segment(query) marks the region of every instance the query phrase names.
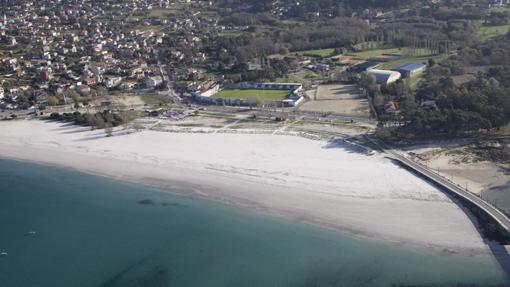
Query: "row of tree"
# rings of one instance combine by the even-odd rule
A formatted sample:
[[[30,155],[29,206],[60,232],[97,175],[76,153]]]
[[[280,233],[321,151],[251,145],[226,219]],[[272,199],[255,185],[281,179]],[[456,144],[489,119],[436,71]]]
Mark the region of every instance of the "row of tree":
[[[95,128],[101,129],[110,128],[116,127],[127,123],[134,119],[134,116],[126,111],[114,112],[107,110],[102,112],[92,113],[81,113],[77,111],[72,113],[52,113],[49,117],[49,119],[57,121],[61,121],[72,122],[77,125],[88,126]]]

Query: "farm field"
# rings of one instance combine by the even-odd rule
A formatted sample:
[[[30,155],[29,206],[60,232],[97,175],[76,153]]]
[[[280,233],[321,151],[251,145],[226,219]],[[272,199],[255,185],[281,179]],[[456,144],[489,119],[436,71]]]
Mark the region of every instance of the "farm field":
[[[260,99],[264,101],[281,101],[291,93],[287,90],[267,90],[249,89],[243,90],[245,89],[227,89],[219,92],[212,96],[212,98],[234,99],[249,100],[255,100]]]
[[[313,99],[300,106],[299,110],[308,112],[329,113],[357,116],[370,116],[368,100],[363,96],[359,92],[355,85],[350,85],[336,84],[334,85],[320,85],[317,89],[316,93],[307,93]]]

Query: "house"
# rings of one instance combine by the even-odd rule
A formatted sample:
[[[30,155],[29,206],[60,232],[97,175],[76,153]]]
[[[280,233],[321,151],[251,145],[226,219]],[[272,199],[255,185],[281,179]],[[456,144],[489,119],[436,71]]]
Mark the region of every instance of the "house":
[[[385,108],[385,112],[391,114],[396,113],[397,109],[395,102],[391,101],[387,103],[384,107]]]
[[[91,92],[91,88],[87,85],[81,84],[76,86],[76,90],[79,94],[83,96],[89,94]]]
[[[313,63],[315,64],[310,64],[306,67],[309,69],[316,72],[322,72],[329,71],[330,67],[329,65],[321,63]]]
[[[220,86],[216,81],[212,80],[209,80],[200,85],[200,86],[198,90],[198,94],[203,97],[209,97],[213,95],[219,91]]]
[[[395,71],[385,70],[372,69],[366,72],[369,74],[374,76],[378,84],[389,84],[394,82],[400,79],[401,78],[401,74],[400,73]]]
[[[151,117],[157,117],[161,115],[166,111],[161,108],[153,110],[145,110],[146,113]]]
[[[159,85],[163,82],[163,80],[161,76],[155,76],[153,77],[149,77],[149,78],[145,80],[145,84],[147,88],[154,88]]]
[[[40,71],[40,78],[45,81],[48,81],[52,79],[52,69],[50,68],[41,68]]]
[[[98,84],[99,80],[98,77],[92,76],[93,77],[88,77],[84,79],[85,84],[88,85],[93,86],[97,84]]]
[[[412,77],[421,73],[426,69],[426,65],[422,64],[415,63],[411,63],[409,64],[405,64],[397,67],[391,70],[398,72],[403,76],[401,77]]]
[[[104,81],[105,86],[108,88],[113,88],[119,85],[122,81],[122,77],[106,77]]]
[[[437,109],[437,105],[435,100],[422,100],[424,101],[420,101],[419,104],[420,107],[424,107],[433,109]]]
[[[47,92],[43,91],[35,91],[33,95],[33,96],[35,100],[38,104],[43,104],[48,102],[49,94]]]

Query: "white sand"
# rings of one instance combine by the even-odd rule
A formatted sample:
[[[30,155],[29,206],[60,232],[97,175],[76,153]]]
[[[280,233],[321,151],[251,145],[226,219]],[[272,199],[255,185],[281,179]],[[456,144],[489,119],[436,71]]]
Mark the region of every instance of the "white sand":
[[[395,165],[381,155],[369,156],[349,152],[341,148],[326,148],[327,143],[289,136],[226,134],[180,134],[149,131],[106,138],[103,131],[91,131],[86,128],[39,121],[16,121],[12,122],[0,122],[0,157],[27,160],[67,167],[126,180],[176,188],[188,188],[186,192],[217,200],[248,206],[272,214],[280,215],[368,236],[403,243],[483,253],[486,248],[476,229],[463,211],[440,192],[427,183]]]

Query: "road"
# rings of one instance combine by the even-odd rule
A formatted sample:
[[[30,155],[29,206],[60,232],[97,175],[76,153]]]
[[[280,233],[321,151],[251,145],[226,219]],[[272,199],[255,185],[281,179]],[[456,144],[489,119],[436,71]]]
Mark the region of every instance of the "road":
[[[436,173],[427,167],[407,158],[399,153],[399,152],[392,149],[380,142],[373,139],[368,139],[378,146],[389,155],[388,157],[397,161],[446,189],[452,193],[457,195],[472,203],[489,215],[506,231],[507,235],[510,234],[510,219],[498,209],[478,196],[456,184]]]
[[[155,52],[156,52],[156,56],[159,69],[164,81],[165,81],[167,86],[166,85],[167,90],[164,93],[172,99],[172,101],[177,103],[181,102],[181,98],[175,93],[174,88],[174,83],[173,79],[170,78],[166,64],[162,63],[161,58],[159,54],[159,50],[156,49]]]
[[[243,112],[248,112],[259,117],[267,117],[285,115],[286,118],[290,120],[305,120],[329,122],[330,121],[343,121],[347,122],[351,121],[375,125],[376,121],[374,119],[367,117],[352,116],[348,115],[332,114],[323,115],[320,113],[315,113],[296,111],[294,107],[278,108],[274,109],[260,108],[255,108],[251,109],[247,107],[223,106],[206,105],[208,106],[196,105],[202,107],[203,107],[210,111],[228,114],[235,114]]]

